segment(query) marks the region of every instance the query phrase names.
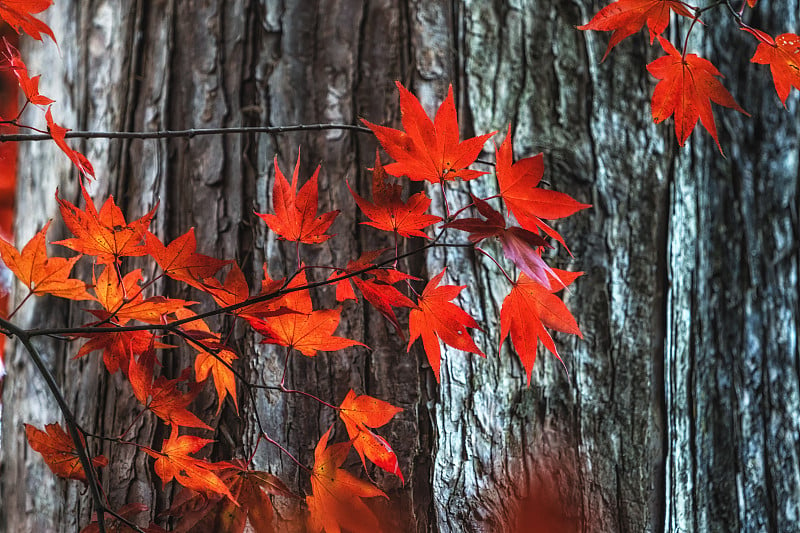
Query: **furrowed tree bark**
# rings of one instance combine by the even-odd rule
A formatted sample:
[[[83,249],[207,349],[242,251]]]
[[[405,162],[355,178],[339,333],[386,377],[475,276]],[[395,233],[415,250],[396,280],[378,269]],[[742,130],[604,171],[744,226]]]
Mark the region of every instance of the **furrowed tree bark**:
[[[439,386],[420,347],[410,352],[382,317],[346,303],[340,332],[373,348],[290,358],[286,383],[337,405],[351,387],[405,408],[384,434],[398,454],[406,485],[374,468],[369,471],[391,498],[377,510],[392,531],[511,531],[552,517],[567,531],[790,531],[800,526],[796,411],[800,402],[798,355],[798,136],[796,95],[781,110],[766,67],[748,64],[754,42],[712,10],[694,49],[726,73],[724,83],[753,118],[715,107],[725,160],[705,131],[697,130],[684,149],[677,148],[671,121],[655,127],[648,112],[653,83],[644,66],[662,52],[642,35],[623,41],[601,65],[608,34],[577,31],[606,1],[264,1],[94,0],[58,3],[45,14],[61,45],[31,43],[23,51],[31,74],[42,74],[41,92],[56,99],[55,120],[76,129],[125,131],[357,121],[359,117],[399,127],[395,79],[404,82],[432,115],[453,82],[463,136],[499,129],[498,143],[511,122],[517,158],[544,151],[548,185],[594,207],[557,224],[575,258],[560,249],[548,259],[553,266],[586,272],[564,295],[585,337],[554,336],[570,377],[549,353],[540,353],[530,385],[508,343],[497,355],[500,306],[510,287],[492,263],[478,255],[436,251],[403,266],[432,276],[448,266],[448,283],[469,285],[460,301],[483,325],[475,336],[487,359],[445,349]],[[272,211],[273,155],[285,174],[291,172],[300,146],[302,178],[320,164],[320,210],[342,209],[333,230],[341,239],[302,251],[306,264],[344,264],[366,250],[389,245],[360,222],[344,180],[367,194],[376,141],[368,135],[333,131],[271,136],[260,134],[153,140],[71,140],[93,161],[99,180],[90,188],[96,199],[113,194],[130,221],[161,201],[153,231],[168,241],[195,226],[201,253],[238,260],[252,284],[259,282],[264,261],[275,278],[296,269],[295,246],[276,240],[252,213]],[[91,502],[78,484],[57,481],[24,438],[23,421],[41,427],[60,418],[54,402],[19,345],[8,352],[3,402],[0,531],[76,531],[90,520]],[[110,436],[122,433],[140,409],[120,375],[108,376],[97,353],[73,362],[77,346],[39,337],[37,343],[84,427]],[[78,203],[74,171],[53,143],[20,143],[17,243],[24,243],[57,211],[53,193]],[[333,413],[298,395],[257,392],[257,411],[268,434],[310,467],[315,443],[335,419]],[[172,492],[161,492],[149,458],[124,447],[102,447],[90,440],[91,451],[105,453],[112,464],[101,475],[113,507],[133,500],[149,505],[151,519],[169,506]],[[249,457],[259,433],[254,408],[240,387],[238,417],[229,400],[215,419],[213,458]],[[277,385],[286,355],[236,327],[233,336],[243,373],[252,381]],[[26,327],[81,323],[82,309],[43,299],[27,303],[14,322]],[[276,473],[298,492],[309,491],[307,476],[275,448],[261,442],[254,466]],[[774,34],[798,30],[799,3],[760,1],[756,25]],[[279,531],[302,531],[298,503],[275,497]],[[159,444],[166,430],[148,414],[132,427],[137,440]],[[202,419],[215,417],[216,399],[210,388],[193,406]],[[187,353],[164,356],[164,372],[173,375],[192,361]],[[481,181],[462,189],[485,197],[497,191]],[[447,190],[450,203],[468,201],[455,187]],[[167,284],[171,297],[198,298]],[[65,237],[60,224],[47,235],[51,241]],[[214,323],[230,329],[229,318]]]

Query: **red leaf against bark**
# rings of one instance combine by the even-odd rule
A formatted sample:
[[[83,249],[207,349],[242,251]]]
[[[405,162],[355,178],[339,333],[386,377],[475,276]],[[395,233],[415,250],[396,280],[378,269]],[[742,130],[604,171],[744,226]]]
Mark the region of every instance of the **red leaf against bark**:
[[[458,178],[467,181],[486,173],[467,169],[473,163],[482,150],[484,144],[495,132],[460,141],[456,110],[451,86],[448,91],[448,95],[439,108],[433,122],[427,115],[418,99],[405,88],[400,82],[396,82],[400,95],[400,105],[402,116],[403,131],[374,124],[362,119],[363,123],[372,130],[384,149],[396,162],[385,166],[386,172],[394,176],[405,176],[414,181],[427,181],[437,184],[441,181],[452,181]]]
[[[75,165],[83,176],[94,178],[94,170],[92,165],[88,159],[81,153],[69,147],[65,140],[65,136],[69,129],[65,128],[54,122],[50,108],[48,107],[45,116],[50,134],[56,144],[68,157]]]
[[[203,289],[202,279],[213,277],[221,268],[232,262],[217,259],[206,255],[196,253],[196,239],[193,227],[189,231],[173,240],[167,247],[154,235],[148,231],[145,236],[145,248],[147,253],[152,256],[165,274],[173,279],[184,282],[192,286]]]
[[[611,49],[624,39],[638,31],[647,23],[650,36],[650,43],[652,44],[656,36],[662,34],[667,27],[669,22],[671,11],[679,15],[690,18],[695,18],[687,8],[685,3],[679,0],[618,0],[603,8],[596,14],[590,22],[576,28],[583,30],[613,31],[609,44],[603,58],[604,61]]]
[[[451,302],[466,286],[444,285],[438,286],[445,273],[445,269],[429,281],[418,301],[417,307],[411,310],[409,317],[410,338],[407,348],[408,352],[415,340],[421,336],[426,354],[437,379],[439,382],[441,355],[439,340],[457,349],[486,357],[476,345],[465,328],[479,328],[477,322],[461,308]]]
[[[540,219],[557,219],[569,216],[580,210],[585,209],[592,206],[578,202],[564,193],[537,187],[544,173],[543,154],[521,159],[514,164],[511,130],[510,126],[502,144],[496,150],[496,174],[500,189],[500,194],[509,209],[523,228],[535,232],[541,230],[567,248],[562,236]]]
[[[519,279],[503,302],[500,316],[501,324],[500,346],[509,335],[527,373],[527,381],[529,386],[539,340],[563,364],[552,339],[545,327],[567,333],[575,334],[583,338],[574,318],[560,298],[552,294],[562,288],[548,290],[539,283],[532,280],[522,273]],[[566,287],[572,283],[583,272],[572,272],[554,269],[558,280]]]
[[[80,358],[96,350],[103,350],[103,361],[110,374],[115,374],[121,367],[123,372],[127,372],[131,355],[137,356],[151,347],[158,349],[172,348],[176,346],[157,341],[152,333],[145,331],[116,331],[118,326],[111,324],[105,324],[101,326],[109,332],[97,333],[82,333],[75,336],[91,339],[80,348],[74,358]]]
[[[92,300],[92,296],[87,292],[85,283],[77,279],[69,278],[70,271],[81,256],[77,256],[69,259],[57,257],[48,257],[46,247],[46,235],[50,221],[20,251],[0,237],[0,256],[9,269],[34,295],[41,296],[45,294],[49,294],[74,300]]]
[[[371,430],[386,424],[402,409],[381,400],[365,395],[356,396],[355,392],[351,389],[347,394],[339,409],[339,415],[345,424],[349,436],[354,447],[361,458],[363,464],[366,469],[366,458],[382,469],[399,477],[404,482],[403,475],[399,468],[398,460],[393,450],[385,439]]]
[[[340,309],[313,310],[311,298],[308,290],[299,290],[287,294],[275,300],[273,304],[276,308],[284,307],[292,312],[263,319],[247,316],[245,317],[254,329],[265,337],[261,343],[276,344],[296,349],[306,356],[315,356],[318,351],[334,351],[355,345],[365,346],[357,341],[333,335],[340,321]],[[307,285],[306,273],[303,271],[289,284],[288,289]]]
[[[721,153],[722,149],[719,142],[711,105],[712,101],[726,107],[732,108],[749,116],[738,104],[717,78],[723,76],[709,61],[694,54],[687,54],[685,59],[668,40],[659,36],[659,41],[666,54],[647,65],[647,69],[652,75],[660,80],[655,89],[652,98],[652,115],[656,124],[675,114],[675,131],[680,146],[684,145],[686,140],[694,128],[698,119],[714,139]]]
[[[25,424],[26,435],[31,448],[40,453],[48,466],[57,476],[69,479],[74,479],[87,483],[86,475],[72,440],[59,424],[49,424],[45,426],[45,432],[31,425]],[[92,465],[96,467],[105,467],[109,461],[101,455],[91,459]]]
[[[0,18],[9,24],[18,34],[23,31],[36,40],[42,40],[42,33],[49,36],[54,42],[57,42],[50,27],[40,20],[32,16],[32,14],[37,14],[49,8],[52,4],[52,0],[0,0]]]
[[[404,237],[416,237],[429,238],[421,229],[441,221],[441,217],[425,214],[430,205],[431,201],[423,192],[416,193],[409,198],[408,202],[403,202],[401,198],[402,186],[388,183],[386,179],[386,172],[383,168],[376,151],[376,160],[373,172],[373,202],[369,202],[351,189],[348,182],[348,187],[361,211],[372,221],[361,222],[379,229],[396,233]]]
[[[109,533],[135,533],[135,530],[112,515],[106,513],[105,520],[105,530]],[[116,514],[131,521],[134,516],[147,511],[147,506],[139,503],[129,503],[116,510]],[[87,526],[82,529],[80,533],[100,533],[99,525],[97,521],[97,513],[92,513],[92,520]],[[152,523],[147,527],[143,528],[144,533],[167,533],[165,529]]]
[[[113,197],[109,197],[98,212],[91,197],[81,183],[81,191],[87,206],[84,212],[71,203],[56,196],[64,222],[75,237],[56,242],[81,253],[97,257],[96,262],[103,264],[112,264],[119,261],[121,257],[146,255],[148,251],[141,243],[155,213],[156,207],[139,219],[127,223],[122,212],[115,203]]]
[[[312,494],[306,497],[310,515],[308,523],[310,533],[318,533],[323,530],[329,533],[340,533],[342,529],[357,533],[378,533],[381,529],[378,520],[362,499],[381,496],[388,499],[387,495],[373,485],[354,476],[345,470],[340,468],[351,448],[351,442],[338,443],[327,446],[330,428],[321,438],[315,449],[315,464],[311,476]]]
[[[275,214],[265,214],[255,213],[282,239],[307,243],[320,243],[330,239],[333,235],[324,235],[338,214],[338,210],[333,211],[317,216],[318,202],[318,183],[319,165],[309,180],[297,192],[300,157],[298,152],[298,157],[292,177],[291,185],[280,170],[276,156],[274,160],[275,176],[272,201]]]
[[[775,88],[779,98],[785,107],[787,98],[792,87],[800,90],[800,37],[792,33],[783,33],[773,40],[768,36],[771,42],[760,42],[750,62],[761,64],[768,64],[772,74]]]
[[[239,505],[234,505],[230,500],[219,494],[204,494],[183,488],[175,498],[167,514],[178,518],[178,522],[173,532],[178,533],[203,532],[226,533],[243,533],[248,522],[254,532],[267,533],[275,531],[273,524],[273,508],[268,494],[297,498],[278,478],[271,474],[264,472],[249,470],[243,460],[234,459],[230,466],[221,470],[217,475],[228,488]]]
[[[168,440],[164,441],[161,451],[157,451],[146,448],[142,449],[156,460],[153,468],[164,484],[174,479],[183,486],[193,490],[216,493],[226,496],[238,507],[238,504],[226,485],[214,472],[231,466],[230,463],[224,462],[214,463],[201,459],[194,458],[189,455],[197,452],[206,445],[214,441],[188,435],[178,436],[174,429]]]
[[[189,391],[185,393],[178,389],[178,384],[188,379],[190,369],[185,369],[179,378],[170,380],[161,375],[153,382],[154,368],[156,363],[155,356],[155,351],[152,347],[140,355],[138,359],[130,357],[128,377],[133,389],[134,394],[139,402],[168,424],[173,425],[174,430],[179,426],[213,429],[185,408],[200,392],[201,384],[195,383],[189,387]]]
[[[18,50],[8,42],[6,38],[1,39],[5,47],[5,51],[2,55],[9,65],[9,70],[11,70],[17,79],[19,86],[29,102],[35,105],[47,105],[55,101],[40,94],[38,88],[40,76],[30,78],[28,74],[27,68],[20,55]]]

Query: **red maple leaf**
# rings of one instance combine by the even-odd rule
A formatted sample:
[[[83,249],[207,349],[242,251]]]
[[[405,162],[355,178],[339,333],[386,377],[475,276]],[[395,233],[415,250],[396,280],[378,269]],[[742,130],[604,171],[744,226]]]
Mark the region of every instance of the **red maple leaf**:
[[[245,317],[254,329],[263,335],[262,343],[275,344],[295,349],[307,356],[315,356],[318,351],[334,351],[356,345],[365,346],[357,341],[332,335],[340,322],[340,309],[313,310],[311,298],[308,290],[296,290],[276,299],[272,305],[276,308],[284,307],[292,312],[265,318]],[[307,285],[305,271],[301,271],[287,287],[291,289]]]
[[[87,483],[86,475],[73,442],[70,437],[59,424],[47,424],[44,431],[25,423],[26,435],[31,448],[41,454],[47,465],[57,476],[69,479],[74,479]],[[92,465],[96,467],[105,467],[109,461],[101,455],[91,459]]]
[[[75,337],[84,337],[90,339],[79,350],[73,358],[77,359],[97,350],[103,350],[103,361],[109,373],[114,374],[121,368],[127,372],[131,355],[139,355],[152,346],[158,349],[171,348],[175,346],[156,341],[152,333],[145,331],[117,331],[117,324],[105,324],[101,327],[109,331],[100,333],[80,333]]]
[[[83,176],[94,178],[94,170],[92,165],[88,159],[81,153],[69,147],[65,140],[65,136],[69,129],[65,128],[54,122],[50,107],[48,107],[45,116],[50,134],[56,144],[68,157],[78,169]]]
[[[46,34],[55,42],[57,42],[50,27],[40,20],[32,16],[32,14],[37,14],[47,9],[53,4],[52,0],[0,0],[0,18],[6,22],[19,33],[23,31],[36,40],[42,40],[42,33]]]
[[[539,283],[530,279],[523,272],[503,303],[500,316],[501,322],[500,346],[509,335],[527,373],[527,382],[530,386],[532,369],[535,361],[538,342],[540,338],[544,346],[563,364],[552,338],[545,328],[578,335],[583,337],[573,316],[566,307],[561,299],[553,294],[562,288],[548,290]],[[565,286],[569,285],[583,272],[572,272],[554,269],[558,280]]]
[[[366,469],[366,458],[382,469],[399,477],[404,482],[395,453],[385,439],[373,432],[372,428],[380,427],[388,423],[401,409],[386,402],[367,395],[357,395],[351,388],[339,408],[339,415],[345,424],[349,436]]]
[[[81,253],[97,257],[96,262],[103,264],[111,264],[119,261],[121,257],[146,255],[149,251],[141,244],[157,208],[155,207],[140,219],[127,223],[121,210],[114,202],[113,196],[109,197],[98,212],[92,199],[81,183],[80,187],[87,207],[84,212],[71,203],[56,196],[64,222],[75,237],[56,242]]]
[[[218,494],[203,494],[184,488],[177,494],[168,512],[172,516],[177,517],[178,522],[173,530],[174,533],[204,532],[225,533],[243,533],[249,522],[251,530],[261,533],[274,532],[273,517],[273,507],[268,495],[276,495],[292,498],[297,498],[283,483],[279,478],[266,472],[249,470],[243,460],[233,459],[230,466],[219,471],[217,475],[226,485],[238,504],[234,504],[227,498]]]
[[[638,31],[647,23],[650,36],[650,43],[652,44],[656,36],[662,34],[669,24],[670,15],[672,10],[679,15],[690,18],[695,18],[682,0],[618,0],[603,8],[594,16],[590,22],[576,28],[584,30],[613,31],[603,59],[605,59],[613,47],[627,37]]]
[[[769,64],[775,88],[779,98],[785,107],[787,98],[792,87],[800,90],[800,37],[792,33],[783,33],[773,40],[770,36],[760,33],[764,36],[750,61],[759,64]],[[764,38],[770,39],[766,42],[762,41]]]
[[[426,354],[437,379],[439,382],[441,355],[439,340],[457,349],[486,357],[476,345],[465,328],[479,328],[477,322],[461,308],[451,302],[466,286],[444,285],[438,286],[445,273],[445,268],[428,282],[422,294],[418,299],[417,307],[411,310],[409,317],[409,327],[410,335],[407,351],[409,351],[415,340],[421,336]]]
[[[226,485],[217,475],[215,471],[230,467],[230,463],[224,462],[212,463],[206,460],[194,458],[189,455],[197,452],[213,440],[188,435],[178,436],[174,428],[169,438],[164,441],[161,450],[157,451],[145,447],[141,448],[156,460],[153,468],[164,484],[174,479],[183,486],[196,491],[209,492],[221,494],[227,497],[238,507],[238,504]]]
[[[373,485],[354,476],[340,467],[346,458],[351,447],[350,441],[327,446],[330,428],[321,438],[315,449],[315,462],[311,477],[312,495],[305,497],[309,510],[308,528],[311,533],[318,533],[323,530],[329,533],[339,532],[343,529],[357,533],[375,533],[381,531],[377,518],[361,498],[388,497],[382,491]]]
[[[178,389],[178,384],[188,379],[190,369],[185,369],[179,378],[170,380],[161,375],[153,382],[154,367],[156,363],[155,356],[155,350],[152,346],[139,356],[138,360],[134,357],[130,357],[128,375],[135,396],[139,402],[168,424],[172,425],[176,430],[178,426],[213,429],[185,408],[199,394],[202,384],[194,383],[186,394]]]
[[[373,202],[369,202],[351,189],[348,182],[348,187],[361,211],[372,221],[361,222],[379,229],[396,233],[404,237],[414,237],[431,238],[420,230],[430,225],[441,221],[441,217],[425,214],[432,202],[422,191],[413,195],[404,203],[401,198],[402,186],[388,183],[386,178],[386,174],[376,151],[376,160],[373,172]]]
[[[86,291],[86,286],[83,281],[69,277],[70,271],[81,256],[77,256],[69,259],[57,257],[48,257],[46,247],[46,235],[50,221],[20,251],[0,237],[0,256],[9,269],[25,286],[33,294],[38,296],[49,294],[75,300],[92,300],[92,296]]]
[[[184,282],[190,285],[203,289],[202,280],[213,276],[223,267],[231,262],[196,253],[196,239],[193,227],[189,231],[173,240],[169,245],[165,246],[158,237],[148,231],[145,236],[145,249],[148,254],[153,257],[164,273],[173,279]]]
[[[537,232],[541,229],[548,235],[554,238],[566,248],[563,237],[541,219],[557,219],[569,216],[580,210],[585,209],[592,206],[578,202],[566,194],[538,187],[544,172],[543,154],[539,154],[513,162],[513,150],[510,126],[502,144],[496,150],[496,173],[501,195],[508,208],[514,215],[521,226],[528,230]]]
[[[699,119],[704,127],[713,137],[721,153],[722,149],[719,142],[711,105],[711,101],[749,115],[738,104],[717,78],[723,76],[709,61],[694,54],[681,55],[669,41],[659,36],[659,41],[666,54],[647,65],[647,70],[660,81],[655,88],[652,98],[652,115],[655,123],[660,123],[674,114],[675,118],[675,130],[679,145],[683,146]]]
[[[471,218],[456,219],[445,226],[470,232],[469,238],[471,242],[477,243],[489,237],[495,237],[501,242],[504,255],[529,276],[549,289],[551,285],[547,275],[554,273],[541,256],[540,250],[551,246],[540,235],[520,227],[511,227],[507,228],[504,217],[483,200],[472,196],[473,202],[478,210],[487,219]]]
[[[437,184],[443,181],[451,181],[456,179],[471,180],[485,173],[466,169],[473,163],[482,150],[484,144],[495,132],[460,141],[456,110],[451,85],[448,91],[448,95],[439,108],[433,122],[427,115],[418,99],[405,88],[400,82],[396,82],[400,95],[400,105],[402,116],[403,131],[374,124],[362,119],[362,122],[372,130],[384,149],[396,162],[390,164],[385,167],[386,172],[394,176],[405,176],[414,181],[427,181]]]
[[[265,214],[255,213],[282,239],[306,243],[320,243],[330,239],[333,235],[324,235],[338,214],[338,210],[327,212],[317,217],[318,201],[318,183],[319,165],[309,180],[297,192],[300,155],[298,151],[298,157],[290,185],[278,166],[277,155],[274,160],[275,176],[272,200],[275,214]]]
[[[6,49],[3,53],[3,58],[8,62],[9,68],[13,73],[17,79],[19,86],[30,103],[37,105],[47,105],[55,101],[40,94],[38,88],[40,76],[30,78],[28,74],[27,68],[20,55],[18,50],[10,44],[6,38],[2,39]]]

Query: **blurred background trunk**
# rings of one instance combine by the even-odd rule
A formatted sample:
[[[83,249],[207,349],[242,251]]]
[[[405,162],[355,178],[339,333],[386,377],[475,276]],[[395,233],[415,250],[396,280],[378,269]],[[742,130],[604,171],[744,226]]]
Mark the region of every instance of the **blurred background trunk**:
[[[57,99],[55,119],[75,129],[125,131],[357,121],[359,117],[397,126],[400,118],[393,80],[402,80],[432,114],[453,82],[463,135],[513,127],[517,158],[544,151],[547,183],[595,207],[558,224],[576,258],[559,249],[551,265],[585,272],[565,296],[584,333],[584,340],[555,335],[572,382],[550,354],[541,354],[528,389],[522,367],[506,345],[497,356],[499,306],[510,287],[482,258],[440,251],[405,266],[413,272],[438,272],[446,263],[451,282],[470,285],[461,303],[477,317],[485,333],[476,336],[486,360],[443,349],[442,384],[437,386],[423,353],[405,348],[380,316],[346,305],[341,332],[373,347],[291,360],[288,382],[337,404],[351,387],[405,408],[384,433],[398,454],[406,482],[371,471],[391,498],[381,515],[400,531],[509,531],[522,523],[587,531],[788,531],[800,528],[798,309],[798,121],[796,92],[782,111],[765,67],[747,64],[754,42],[713,10],[694,48],[727,75],[725,84],[753,118],[720,109],[716,116],[726,160],[705,131],[696,131],[685,149],[676,149],[672,123],[654,127],[648,115],[652,81],[644,66],[661,52],[640,35],[625,41],[600,65],[608,34],[575,31],[606,3],[581,1],[263,1],[60,1],[44,15],[62,46],[28,44],[23,51],[31,74],[43,74],[41,92]],[[330,131],[276,136],[248,135],[137,141],[76,140],[98,172],[90,191],[98,199],[112,193],[129,218],[138,217],[161,200],[153,231],[168,241],[195,225],[200,252],[238,260],[253,283],[266,259],[273,277],[295,268],[293,248],[277,243],[251,213],[270,211],[274,154],[287,172],[302,145],[301,177],[321,163],[320,210],[342,209],[328,245],[308,248],[308,263],[338,265],[382,244],[358,220],[343,180],[367,190],[376,141],[364,134]],[[55,403],[20,347],[11,343],[3,402],[0,531],[74,531],[88,521],[91,502],[77,484],[58,482],[24,440],[23,421],[41,426],[60,419]],[[139,408],[120,376],[107,376],[97,354],[72,362],[76,346],[40,338],[39,344],[84,427],[116,435],[131,423]],[[19,146],[17,243],[25,242],[57,212],[53,194],[78,202],[74,171],[52,143],[26,143]],[[332,422],[331,413],[300,397],[260,393],[257,407],[270,435],[311,465],[316,441]],[[146,456],[108,447],[103,482],[113,505],[141,501],[157,514],[170,504]],[[247,455],[258,434],[252,407],[240,390],[240,417],[228,403],[216,419],[214,458]],[[278,382],[283,360],[281,352],[255,344],[252,335],[236,335],[240,369],[253,381]],[[80,323],[82,313],[48,299],[28,303],[14,319],[26,327]],[[773,34],[798,30],[798,1],[759,2],[754,24]],[[261,445],[254,465],[280,475],[293,489],[308,490],[307,477],[271,447]],[[282,530],[300,530],[292,502],[277,498]],[[133,427],[138,440],[160,442],[165,430],[143,419]],[[210,393],[199,397],[194,409],[203,419],[215,416],[217,398]],[[176,372],[190,361],[178,355],[165,358],[165,372]],[[469,191],[488,196],[492,187],[471,181]],[[64,235],[60,224],[47,235],[53,241]]]

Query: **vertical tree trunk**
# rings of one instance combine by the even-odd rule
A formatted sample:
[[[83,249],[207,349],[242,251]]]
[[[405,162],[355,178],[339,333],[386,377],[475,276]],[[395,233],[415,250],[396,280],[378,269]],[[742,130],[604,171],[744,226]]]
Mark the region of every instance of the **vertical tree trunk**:
[[[599,64],[608,35],[575,31],[605,3],[582,1],[261,1],[97,0],[57,3],[46,15],[61,47],[36,43],[24,51],[32,74],[43,73],[41,92],[57,99],[56,120],[80,130],[147,130],[356,121],[399,122],[394,79],[411,86],[431,114],[453,82],[464,134],[512,128],[517,157],[544,151],[549,185],[595,207],[558,225],[576,258],[559,249],[551,264],[585,272],[565,296],[584,333],[584,340],[555,336],[570,377],[549,354],[541,354],[528,389],[522,367],[507,345],[497,354],[499,308],[510,287],[491,264],[473,255],[437,252],[406,266],[437,274],[446,264],[450,282],[470,285],[462,301],[484,326],[476,340],[489,355],[484,359],[445,349],[439,387],[419,350],[408,354],[382,317],[345,305],[341,332],[373,347],[290,359],[287,382],[337,404],[351,387],[405,408],[386,436],[396,449],[407,483],[370,471],[391,497],[383,513],[399,531],[508,531],[533,514],[551,512],[564,527],[581,531],[791,530],[798,527],[798,403],[797,293],[798,155],[797,98],[790,99],[788,113],[778,109],[766,68],[745,64],[753,43],[721,23],[707,25],[703,51],[727,76],[725,84],[754,118],[717,113],[725,160],[703,130],[694,133],[688,148],[676,150],[671,125],[654,126],[648,116],[653,81],[643,67],[661,52],[639,35],[622,43],[609,61]],[[254,284],[266,259],[273,278],[297,267],[293,247],[276,242],[252,213],[270,211],[274,154],[285,173],[292,167],[301,145],[301,177],[321,163],[320,210],[340,209],[337,244],[303,251],[307,263],[341,265],[366,250],[384,246],[359,221],[343,180],[367,190],[375,139],[337,131],[276,136],[250,135],[139,141],[85,141],[82,147],[97,169],[96,198],[113,194],[129,218],[138,217],[160,199],[155,231],[169,240],[195,225],[200,252],[238,260]],[[19,346],[8,354],[3,416],[0,531],[74,531],[89,520],[88,496],[74,484],[56,481],[24,440],[23,421],[40,426],[60,419],[55,404]],[[298,396],[266,392],[251,406],[241,388],[239,417],[228,402],[218,417],[213,457],[248,456],[259,436],[255,407],[268,434],[311,465],[315,441],[333,421],[333,414]],[[39,344],[84,427],[114,436],[132,423],[138,408],[121,376],[107,376],[97,353],[73,362],[76,346],[39,338]],[[79,199],[70,166],[50,142],[20,145],[17,242],[24,242],[57,212],[52,191],[73,202]],[[136,500],[148,505],[153,517],[169,505],[170,493],[157,498],[151,460],[127,449],[110,448],[103,482],[113,506]],[[250,381],[273,385],[279,382],[285,354],[235,330],[239,363]],[[80,323],[83,311],[47,300],[29,302],[14,319],[27,327]],[[278,474],[297,491],[308,490],[307,476],[275,449],[261,443],[255,465]],[[760,23],[768,32],[797,31],[798,2],[759,2]],[[281,530],[301,530],[294,503],[276,497]],[[133,426],[137,440],[160,442],[165,430],[146,417]],[[214,417],[217,400],[209,394],[199,397],[194,410],[202,417]],[[175,373],[191,361],[178,353],[165,357],[165,372]],[[469,190],[486,197],[495,190],[472,181]],[[52,228],[50,241],[63,237],[63,227]]]

